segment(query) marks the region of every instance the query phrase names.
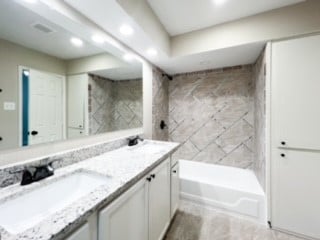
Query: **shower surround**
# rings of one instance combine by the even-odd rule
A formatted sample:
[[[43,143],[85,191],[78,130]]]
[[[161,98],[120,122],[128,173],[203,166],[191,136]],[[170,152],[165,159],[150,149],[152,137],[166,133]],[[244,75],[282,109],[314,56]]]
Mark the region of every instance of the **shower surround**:
[[[252,72],[253,68],[252,65],[245,65],[232,67],[175,75],[173,81],[169,81],[169,140],[183,143],[182,147],[172,156],[176,159],[182,159],[210,163],[243,168],[253,168],[254,164],[254,153],[255,149],[254,138],[254,84]]]

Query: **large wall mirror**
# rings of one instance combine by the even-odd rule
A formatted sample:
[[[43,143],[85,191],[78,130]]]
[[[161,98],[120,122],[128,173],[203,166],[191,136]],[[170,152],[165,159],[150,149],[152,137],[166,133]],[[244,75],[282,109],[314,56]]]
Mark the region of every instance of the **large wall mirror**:
[[[83,41],[61,27],[43,18],[14,1],[10,0],[1,0],[0,5],[0,143],[0,150],[27,146],[81,137],[126,129],[142,128],[142,105],[142,64],[138,61],[128,62],[113,55],[87,41]]]

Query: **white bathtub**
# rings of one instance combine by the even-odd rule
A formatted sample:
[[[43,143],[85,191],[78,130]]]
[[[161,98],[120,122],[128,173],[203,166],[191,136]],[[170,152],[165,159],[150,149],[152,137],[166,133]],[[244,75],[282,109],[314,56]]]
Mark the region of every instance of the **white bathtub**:
[[[252,171],[248,170],[231,167],[189,161],[183,160],[179,160],[180,168],[181,198],[232,212],[243,215],[261,223],[266,225],[266,206],[265,195],[255,175]]]

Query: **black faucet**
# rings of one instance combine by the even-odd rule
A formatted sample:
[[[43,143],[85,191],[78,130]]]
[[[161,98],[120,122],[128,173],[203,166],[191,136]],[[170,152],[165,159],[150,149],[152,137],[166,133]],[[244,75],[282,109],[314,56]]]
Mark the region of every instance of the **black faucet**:
[[[144,139],[139,136],[137,136],[131,139],[128,139],[128,146],[134,146],[138,144],[139,140],[142,141],[144,141]]]
[[[51,162],[47,164],[34,167],[26,167],[22,170],[13,172],[10,173],[16,174],[14,173],[22,172],[22,177],[21,184],[22,186],[30,184],[34,182],[39,181],[46,178],[51,176],[54,175],[54,170],[53,165],[52,167],[53,162]]]

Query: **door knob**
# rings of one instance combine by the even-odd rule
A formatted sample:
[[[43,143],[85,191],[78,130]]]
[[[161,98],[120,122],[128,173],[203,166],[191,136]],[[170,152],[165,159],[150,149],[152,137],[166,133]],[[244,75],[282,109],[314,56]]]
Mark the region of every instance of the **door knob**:
[[[34,129],[31,133],[31,135],[35,136],[36,135],[38,134],[38,131],[34,131]]]

